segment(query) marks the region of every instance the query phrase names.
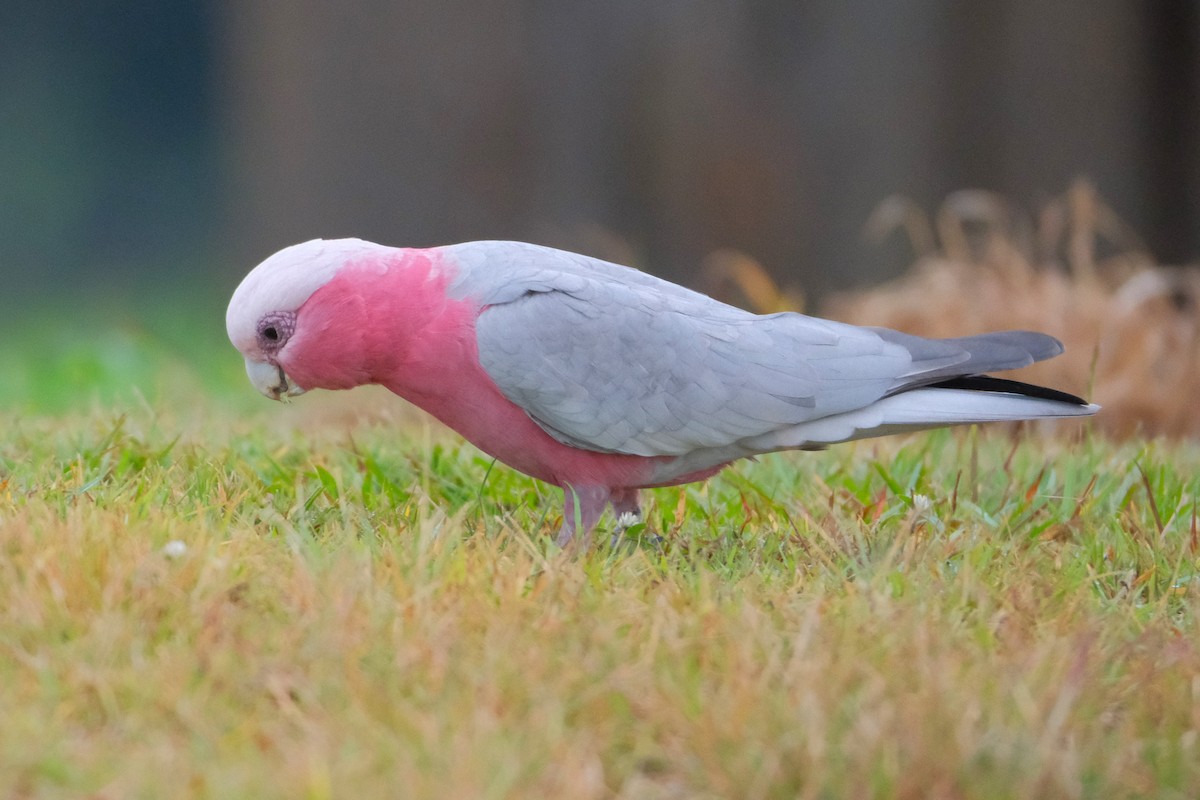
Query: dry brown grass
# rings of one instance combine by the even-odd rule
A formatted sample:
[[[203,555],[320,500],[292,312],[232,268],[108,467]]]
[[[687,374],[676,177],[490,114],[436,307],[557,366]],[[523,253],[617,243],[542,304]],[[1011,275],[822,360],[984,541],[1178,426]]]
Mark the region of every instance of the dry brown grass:
[[[950,196],[932,218],[905,198],[891,198],[880,206],[867,228],[878,239],[900,230],[914,249],[916,259],[908,275],[870,289],[831,296],[818,309],[820,315],[854,324],[883,326],[930,337],[952,337],[1003,329],[1030,329],[1048,332],[1065,342],[1065,355],[1013,374],[1015,378],[1038,382],[1088,397],[1104,407],[1094,425],[1118,437],[1163,435],[1192,437],[1200,435],[1200,274],[1195,267],[1156,266],[1137,238],[1099,198],[1088,184],[1081,182],[1043,207],[1035,220],[990,192],[964,191]],[[780,288],[757,261],[735,251],[719,251],[708,257],[698,281],[705,291],[762,313],[803,309],[804,295],[794,287]]]
[[[1083,182],[1046,205],[1035,222],[1027,222],[997,197],[980,191],[951,195],[932,222],[906,202],[894,199],[882,207],[871,225],[877,235],[903,227],[919,255],[910,275],[874,289],[832,297],[821,310],[828,316],[857,324],[883,325],[927,336],[953,336],[1007,328],[1041,329],[1060,338],[1067,348],[1065,355],[1022,372],[1023,377],[1087,396],[1104,407],[1094,424],[1115,435],[1200,436],[1200,277],[1194,268],[1155,266],[1134,237]]]
[[[0,454],[0,797],[498,797],[647,798],[738,797],[1062,798],[1135,796],[1200,788],[1197,733],[1200,729],[1195,452],[1129,449],[1106,443],[937,435],[855,444],[823,455],[789,454],[738,467],[706,485],[655,492],[649,519],[665,539],[567,557],[551,546],[545,498],[531,482],[488,463],[443,433],[398,424],[385,412],[288,409],[283,418],[231,418],[201,405],[185,412],[6,420]]]

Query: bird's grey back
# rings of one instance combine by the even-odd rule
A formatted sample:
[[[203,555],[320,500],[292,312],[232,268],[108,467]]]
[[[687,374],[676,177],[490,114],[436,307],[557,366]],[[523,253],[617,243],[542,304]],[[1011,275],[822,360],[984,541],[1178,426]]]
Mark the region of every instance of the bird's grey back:
[[[484,308],[476,324],[480,361],[502,392],[557,440],[592,450],[652,456],[725,448],[816,419],[864,407],[889,395],[957,376],[1014,368],[1062,352],[1053,337],[1021,331],[945,340],[928,340],[885,329],[862,328],[792,313],[758,316],[630,268],[550,248],[511,242],[475,242],[443,248],[461,268],[449,289],[452,296],[471,297]]]

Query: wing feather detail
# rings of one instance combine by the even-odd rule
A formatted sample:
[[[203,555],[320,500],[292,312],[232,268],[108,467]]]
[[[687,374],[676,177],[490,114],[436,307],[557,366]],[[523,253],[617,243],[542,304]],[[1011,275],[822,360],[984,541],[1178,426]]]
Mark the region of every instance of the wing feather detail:
[[[722,460],[764,450],[800,446],[810,422],[862,410],[854,424],[869,427],[872,405],[892,396],[960,377],[1019,367],[1059,354],[1062,344],[1043,334],[1015,330],[954,339],[931,340],[884,329],[858,327],[791,313],[755,315],[637,270],[559,250],[514,242],[475,242],[446,248],[460,268],[450,294],[474,299],[481,307],[475,330],[481,364],[503,394],[557,440],[584,449],[649,456],[677,456],[709,450]],[[947,414],[943,408],[929,420],[938,425]],[[945,395],[947,403],[961,402],[956,395]]]
[[[564,273],[560,281],[552,270],[558,251],[536,250],[536,258],[503,264],[509,283],[506,292],[492,294],[478,318],[476,331],[481,363],[500,390],[551,435],[567,444],[593,450],[651,456],[679,455],[699,449],[717,448],[870,402],[882,396],[911,362],[906,349],[887,343],[875,332],[793,314],[757,316],[627,268]],[[515,293],[512,284],[524,282],[527,288]]]

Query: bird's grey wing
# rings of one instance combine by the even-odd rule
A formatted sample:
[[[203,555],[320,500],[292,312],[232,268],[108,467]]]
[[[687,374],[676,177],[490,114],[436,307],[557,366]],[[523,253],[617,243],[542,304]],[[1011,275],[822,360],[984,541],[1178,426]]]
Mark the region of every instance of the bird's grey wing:
[[[861,409],[889,396],[956,377],[1014,368],[1057,355],[1063,348],[1052,336],[1024,331],[1006,331],[956,339],[925,339],[885,329],[863,328],[790,313],[757,316],[640,271],[573,253],[517,242],[472,242],[445,248],[460,268],[450,295],[473,298],[483,309],[476,324],[480,362],[503,393],[557,440],[587,449],[654,456],[724,448],[750,440],[750,448],[760,451],[792,446],[804,423]]]
[[[476,321],[480,362],[502,392],[559,441],[588,449],[650,456],[679,455],[703,448],[715,448],[874,402],[912,365],[906,348],[887,342],[873,331],[792,314],[756,316],[694,293],[660,292],[653,284],[618,282],[607,277],[572,274],[559,280],[541,273],[517,297],[488,304]]]

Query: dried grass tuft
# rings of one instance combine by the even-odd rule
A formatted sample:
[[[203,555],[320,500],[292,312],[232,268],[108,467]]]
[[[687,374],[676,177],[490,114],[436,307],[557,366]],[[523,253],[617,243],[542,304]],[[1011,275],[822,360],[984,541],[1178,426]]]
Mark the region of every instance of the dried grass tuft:
[[[1057,358],[1014,373],[1015,377],[1083,395],[1104,406],[1094,423],[1112,436],[1200,436],[1200,416],[1195,410],[1200,391],[1200,273],[1195,268],[1156,265],[1139,239],[1087,182],[1078,182],[1032,217],[989,191],[961,191],[950,195],[932,217],[903,197],[890,198],[879,207],[866,228],[875,239],[902,232],[914,248],[915,261],[908,275],[875,288],[833,296],[821,305],[820,315],[855,324],[885,326],[924,336],[949,337],[1002,329],[1034,329],[1061,338],[1067,351]]]

